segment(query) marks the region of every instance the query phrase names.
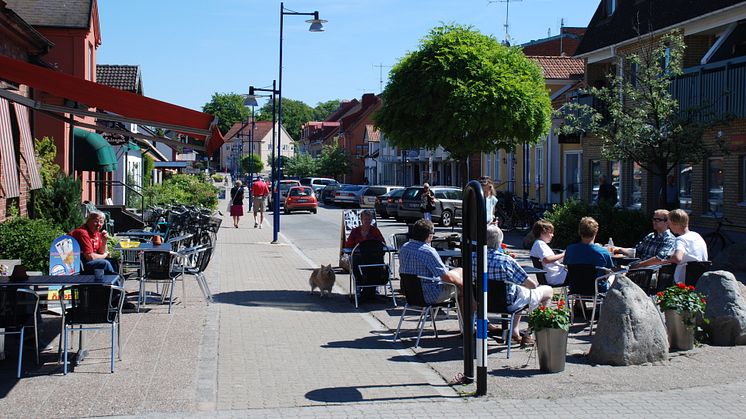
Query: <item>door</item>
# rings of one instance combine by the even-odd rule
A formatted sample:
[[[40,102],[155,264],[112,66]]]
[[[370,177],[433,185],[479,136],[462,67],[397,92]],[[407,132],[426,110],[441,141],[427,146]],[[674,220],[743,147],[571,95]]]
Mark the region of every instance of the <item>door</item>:
[[[582,152],[578,151],[566,152],[564,156],[564,186],[563,201],[572,198],[580,199],[582,187],[582,166],[581,164]]]

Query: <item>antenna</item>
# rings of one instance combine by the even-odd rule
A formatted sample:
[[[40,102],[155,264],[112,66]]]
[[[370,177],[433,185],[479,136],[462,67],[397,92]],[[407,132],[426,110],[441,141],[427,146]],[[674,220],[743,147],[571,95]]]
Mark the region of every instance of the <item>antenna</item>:
[[[383,68],[391,68],[391,66],[385,65],[381,63],[377,65],[374,64],[373,67],[379,69],[379,93],[381,93],[383,89],[383,74],[382,72]]]
[[[507,4],[506,5],[506,11],[505,24],[503,25],[505,29],[505,42],[508,43],[510,39],[509,32],[509,6],[511,2],[522,1],[524,0],[488,0],[488,3],[494,3],[498,2]]]

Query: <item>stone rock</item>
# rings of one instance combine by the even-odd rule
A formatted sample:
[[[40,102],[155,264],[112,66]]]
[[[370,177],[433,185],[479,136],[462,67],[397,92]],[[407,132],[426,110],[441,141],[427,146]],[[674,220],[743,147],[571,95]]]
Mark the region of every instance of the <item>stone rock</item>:
[[[746,301],[742,295],[741,286],[732,273],[723,270],[706,272],[698,281],[696,290],[706,298],[707,302],[705,313],[705,317],[710,322],[701,324],[702,328],[707,332],[713,345],[722,346],[746,345]]]
[[[746,258],[742,257],[746,254],[746,243],[734,243],[721,251],[713,260],[713,269],[717,269],[731,271],[739,271],[741,272],[746,271]]]
[[[624,276],[618,276],[608,293],[603,304],[597,328],[595,329],[589,356],[589,360],[594,363],[621,366],[642,364],[667,360],[669,347],[665,326],[657,308],[643,290]]]

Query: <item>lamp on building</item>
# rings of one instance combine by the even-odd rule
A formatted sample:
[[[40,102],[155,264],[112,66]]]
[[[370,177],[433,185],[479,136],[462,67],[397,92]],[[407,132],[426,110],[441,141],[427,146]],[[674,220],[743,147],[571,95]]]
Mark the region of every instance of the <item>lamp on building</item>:
[[[284,2],[281,2],[280,9],[280,32],[279,55],[278,113],[277,121],[280,128],[282,125],[282,101],[283,43],[284,15],[289,15],[312,16],[313,18],[305,22],[310,23],[309,32],[324,32],[323,24],[328,21],[319,19],[319,11],[305,13],[293,11],[284,7]],[[273,243],[277,243],[280,226],[279,205],[279,182],[282,176],[281,165],[281,152],[280,135],[278,132],[277,143],[277,156],[275,173],[278,184],[275,194],[275,205],[273,217]]]

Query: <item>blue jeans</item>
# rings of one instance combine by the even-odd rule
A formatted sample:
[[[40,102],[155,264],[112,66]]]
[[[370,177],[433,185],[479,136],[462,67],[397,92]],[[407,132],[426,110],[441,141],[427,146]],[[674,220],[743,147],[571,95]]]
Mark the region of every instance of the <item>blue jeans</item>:
[[[107,259],[98,259],[87,261],[83,263],[83,272],[89,273],[93,273],[97,269],[104,269],[105,274],[118,274],[118,266],[117,262],[113,259],[105,258]]]
[[[431,212],[424,212],[423,214],[423,218],[427,220],[432,221],[432,219]]]

